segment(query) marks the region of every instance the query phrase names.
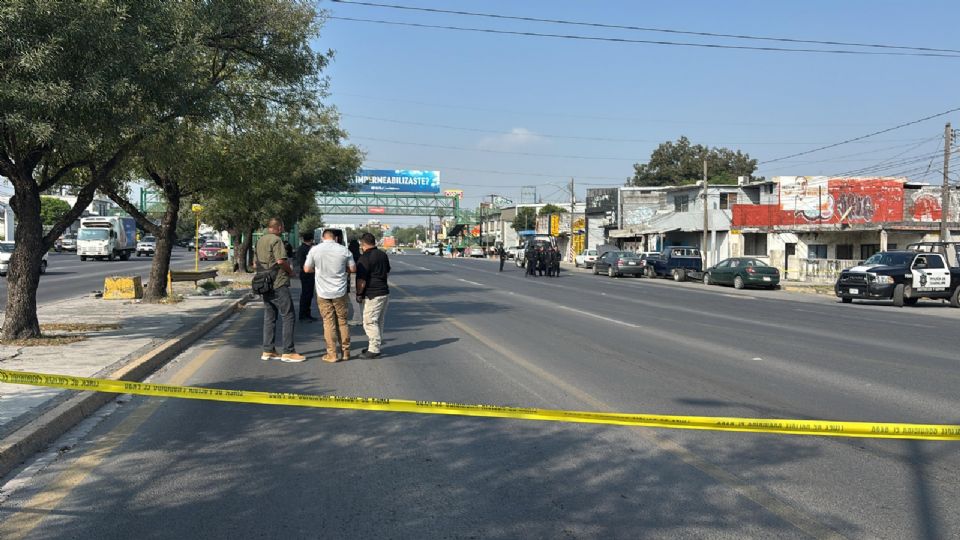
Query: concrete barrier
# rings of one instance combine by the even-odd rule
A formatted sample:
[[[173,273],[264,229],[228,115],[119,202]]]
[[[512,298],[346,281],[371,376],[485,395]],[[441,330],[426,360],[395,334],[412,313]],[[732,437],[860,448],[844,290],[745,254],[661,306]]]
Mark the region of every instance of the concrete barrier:
[[[112,300],[120,300],[139,299],[143,298],[143,291],[142,282],[140,276],[110,276],[105,279],[104,286],[103,299]]]

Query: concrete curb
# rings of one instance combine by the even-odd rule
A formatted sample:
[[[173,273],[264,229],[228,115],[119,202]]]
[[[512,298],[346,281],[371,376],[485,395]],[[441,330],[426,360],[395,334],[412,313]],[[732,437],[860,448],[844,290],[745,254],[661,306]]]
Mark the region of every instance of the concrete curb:
[[[101,407],[117,397],[117,395],[97,392],[81,392],[67,400],[0,440],[0,479],[15,469],[25,460],[44,448]],[[127,363],[106,377],[117,380],[141,381],[185,350],[207,333],[238,311],[254,297],[245,295],[205,321],[179,336],[169,339],[145,354]]]

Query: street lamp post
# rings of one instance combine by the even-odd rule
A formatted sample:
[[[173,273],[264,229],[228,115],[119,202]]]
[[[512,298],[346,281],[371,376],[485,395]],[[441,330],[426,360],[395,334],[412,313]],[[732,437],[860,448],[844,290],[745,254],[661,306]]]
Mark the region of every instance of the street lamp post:
[[[195,271],[199,271],[199,251],[200,247],[199,242],[199,237],[200,215],[203,209],[202,205],[196,204],[191,205],[191,210],[195,215],[195,242],[194,246],[195,254]]]

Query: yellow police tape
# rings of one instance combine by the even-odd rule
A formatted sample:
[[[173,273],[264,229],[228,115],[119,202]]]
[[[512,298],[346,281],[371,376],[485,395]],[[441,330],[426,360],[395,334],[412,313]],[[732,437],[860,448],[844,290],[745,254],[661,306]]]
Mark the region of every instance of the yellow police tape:
[[[418,401],[378,398],[327,396],[219,389],[187,386],[177,386],[4,370],[0,370],[0,382],[75,390],[231,402],[308,407],[505,418],[576,423],[607,424],[628,426],[826,436],[934,440],[960,440],[960,425],[914,424],[754,418],[685,416],[573,411],[427,401]]]

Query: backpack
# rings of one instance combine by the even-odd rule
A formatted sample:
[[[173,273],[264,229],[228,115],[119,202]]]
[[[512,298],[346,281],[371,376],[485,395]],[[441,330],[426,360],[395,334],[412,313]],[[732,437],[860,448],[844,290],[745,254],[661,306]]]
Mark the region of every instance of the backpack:
[[[266,270],[258,270],[253,277],[251,284],[251,288],[254,293],[262,296],[271,292],[273,292],[276,278],[278,274],[279,268],[274,264],[272,267]],[[258,260],[257,262],[258,268],[262,268]]]

